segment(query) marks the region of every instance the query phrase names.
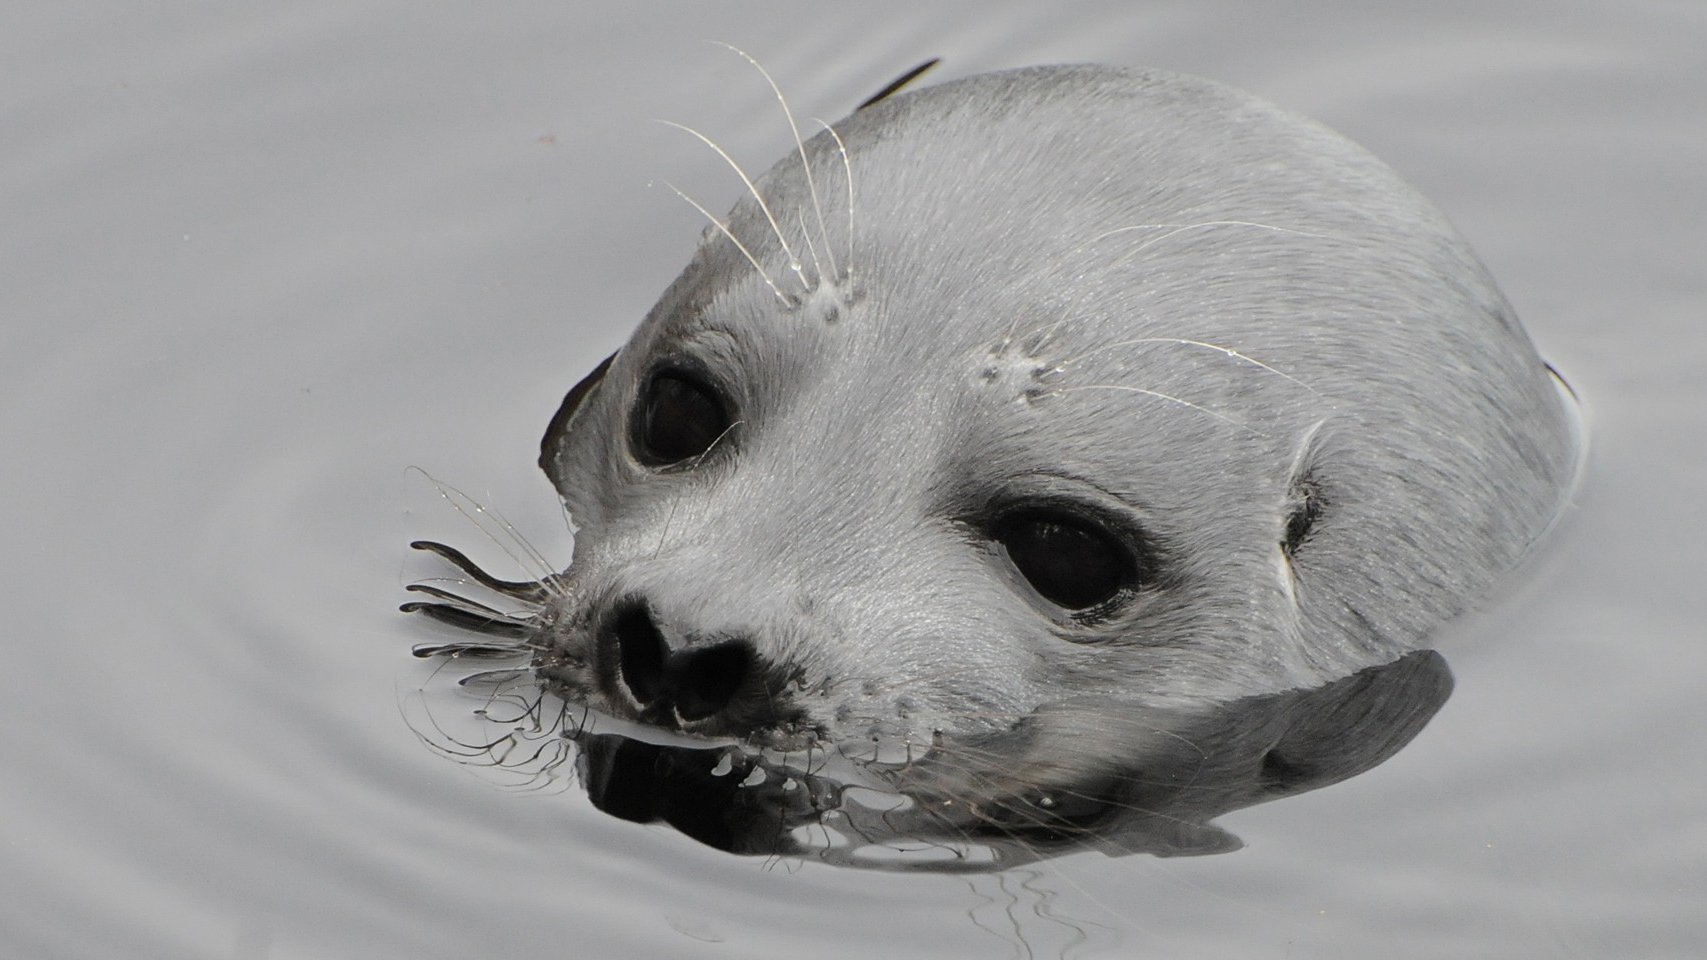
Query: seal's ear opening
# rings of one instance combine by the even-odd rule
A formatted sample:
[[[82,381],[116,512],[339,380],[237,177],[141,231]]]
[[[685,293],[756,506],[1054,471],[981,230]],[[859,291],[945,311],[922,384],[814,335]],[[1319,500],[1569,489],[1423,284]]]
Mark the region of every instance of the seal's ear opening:
[[[1333,435],[1326,420],[1313,425],[1301,439],[1294,455],[1286,490],[1279,547],[1293,575],[1297,576],[1302,553],[1306,553],[1317,532],[1319,522],[1331,505],[1332,496],[1323,478],[1322,463],[1329,458]]]
[[[552,464],[556,459],[567,438],[569,429],[576,413],[601,382],[617,354],[613,353],[601,362],[569,391],[550,421],[541,442],[539,465],[549,476],[553,474]]]

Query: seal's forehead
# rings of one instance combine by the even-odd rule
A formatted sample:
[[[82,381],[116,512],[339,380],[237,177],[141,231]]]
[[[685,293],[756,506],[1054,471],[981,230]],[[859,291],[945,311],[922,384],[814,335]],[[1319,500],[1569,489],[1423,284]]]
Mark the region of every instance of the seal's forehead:
[[[885,323],[940,329],[910,349],[947,348],[960,333],[981,344],[1063,320],[1087,340],[1146,321],[1133,296],[1164,289],[1254,303],[1274,298],[1270,281],[1281,276],[1318,280],[1326,290],[1350,275],[1369,275],[1371,259],[1404,255],[1401,242],[1371,231],[1371,225],[1414,220],[1409,191],[1360,149],[1325,129],[1216,84],[1171,75],[1087,68],[1013,71],[906,94],[857,112],[775,165],[713,230],[660,308],[664,324],[728,322],[735,329],[767,334],[760,321],[792,314],[814,320],[811,303],[881,299]],[[1283,264],[1262,261],[1264,249],[1308,247],[1318,250]],[[1208,339],[1205,330],[1159,332]]]
[[[1206,81],[1103,70],[1000,74],[902,96],[855,114],[772,168],[707,239],[636,338],[642,355],[693,354],[713,363],[751,411],[802,407],[826,418],[866,418],[861,429],[912,415],[910,437],[965,424],[1045,423],[1096,463],[1132,455],[1093,449],[1095,431],[1077,430],[1073,417],[1107,417],[1131,444],[1153,456],[1192,456],[1183,447],[1223,432],[1245,446],[1270,436],[1282,445],[1321,415],[1345,370],[1367,370],[1372,348],[1398,355],[1439,353],[1435,325],[1397,322],[1464,298],[1464,285],[1434,279],[1466,275],[1463,262],[1417,198],[1365,152],[1322,128]]]

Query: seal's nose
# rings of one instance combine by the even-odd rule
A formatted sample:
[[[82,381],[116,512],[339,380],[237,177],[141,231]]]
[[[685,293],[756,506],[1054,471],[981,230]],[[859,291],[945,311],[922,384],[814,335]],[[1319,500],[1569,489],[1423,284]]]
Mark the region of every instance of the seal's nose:
[[[631,601],[623,605],[611,622],[621,679],[640,706],[648,712],[673,710],[683,722],[709,718],[727,708],[754,672],[755,656],[751,643],[741,639],[720,638],[672,646],[654,622],[650,609],[642,602]]]

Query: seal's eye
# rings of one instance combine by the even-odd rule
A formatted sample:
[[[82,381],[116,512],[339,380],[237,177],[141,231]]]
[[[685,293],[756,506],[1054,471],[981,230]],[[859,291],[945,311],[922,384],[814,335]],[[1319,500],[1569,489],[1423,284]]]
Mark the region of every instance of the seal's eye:
[[[1135,564],[1124,546],[1099,525],[1066,515],[1050,512],[1022,511],[1004,517],[994,533],[1018,571],[1042,597],[1070,611],[1087,611],[1115,600],[1135,580]]]
[[[706,453],[731,425],[723,405],[712,389],[696,376],[678,369],[664,369],[653,374],[644,387],[633,418],[632,443],[637,459],[649,466],[658,467],[680,463]]]

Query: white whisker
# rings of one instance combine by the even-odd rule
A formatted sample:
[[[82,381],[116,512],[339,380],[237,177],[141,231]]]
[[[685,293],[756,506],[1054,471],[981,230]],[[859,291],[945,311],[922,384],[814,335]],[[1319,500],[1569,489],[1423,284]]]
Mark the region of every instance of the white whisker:
[[[797,222],[801,229],[803,238],[806,245],[808,256],[812,263],[815,273],[819,278],[821,284],[825,275],[822,263],[818,259],[817,245],[813,240],[810,232],[805,224],[803,212],[797,209],[796,214]]]
[[[417,465],[407,468],[420,474],[455,511],[470,521],[491,542],[496,546],[525,574],[530,575],[548,589],[552,589],[557,577],[557,571],[541,551],[536,548],[499,512],[486,506],[461,490],[438,479]]]
[[[1158,223],[1133,225],[1110,230],[1089,239],[1069,252],[1069,256],[1079,253],[1090,246],[1121,234],[1151,230],[1167,230],[1163,234],[1149,238],[1124,254],[1122,260],[1134,257],[1146,250],[1174,237],[1190,231],[1222,227],[1247,228],[1294,236],[1325,240],[1337,240],[1333,236],[1250,221],[1234,220],[1214,220],[1191,223]]]
[[[657,559],[661,554],[668,536],[670,526],[673,522],[677,504],[680,496],[671,499],[670,509],[661,528],[658,540],[653,553],[653,559]],[[708,445],[706,449],[692,459],[692,468],[696,468],[735,428],[741,425],[744,421],[737,420],[731,423]]]
[[[845,268],[851,276],[852,271],[855,197],[854,184],[850,157],[845,142],[838,131],[830,124],[820,119],[816,120],[836,142],[843,165],[847,197],[847,222],[846,226],[847,244],[844,253],[847,263]]]
[[[836,266],[833,253],[829,248],[827,230],[811,167],[800,131],[790,108],[778,85],[765,68],[753,57],[744,51],[730,44],[712,41],[744,58],[760,73],[772,90],[782,108],[790,128],[801,162],[803,172],[816,215],[820,236],[825,242],[825,251],[833,276],[835,276]],[[820,283],[825,278],[821,270],[819,276]]]
[[[1114,384],[1088,384],[1059,388],[1052,392],[1056,395],[1087,390],[1110,390],[1133,393],[1162,400],[1188,408],[1241,428],[1255,434],[1260,432],[1245,422],[1176,396],[1162,392],[1128,385]]]
[[[684,131],[697,138],[714,150],[738,175],[762,211],[789,262],[789,269],[796,274],[804,290],[810,291],[811,287],[803,276],[803,265],[788,241],[769,204],[758,189],[752,179],[727,151],[704,134],[688,126],[668,120],[657,121]],[[726,226],[713,218],[723,228],[726,235],[730,235]]]
[[[1145,337],[1120,341],[1095,347],[1068,359],[1061,361],[1059,366],[1065,368],[1096,354],[1123,347],[1154,343],[1162,343],[1207,349],[1250,364],[1294,383],[1313,394],[1318,393],[1306,383],[1268,364],[1228,347],[1218,344],[1186,338],[1162,337]]]
[[[786,308],[794,307],[794,300],[783,292],[779,285],[768,273],[755,256],[739,238],[737,238],[725,222],[714,215],[701,204],[671,183],[665,181],[666,185],[680,197],[691,205],[710,221],[721,233],[735,245]]]

